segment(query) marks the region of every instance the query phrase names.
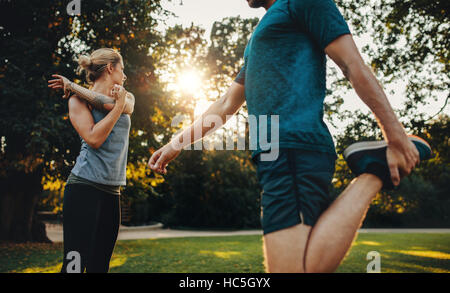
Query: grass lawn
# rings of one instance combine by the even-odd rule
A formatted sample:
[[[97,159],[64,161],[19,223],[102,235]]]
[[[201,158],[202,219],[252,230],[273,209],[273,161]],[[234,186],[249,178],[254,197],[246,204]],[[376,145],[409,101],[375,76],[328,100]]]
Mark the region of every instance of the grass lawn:
[[[131,240],[118,241],[112,258],[110,272],[119,272],[123,273],[132,272],[189,273],[210,273],[214,272],[229,273],[240,273],[244,272],[259,273],[264,273],[262,247],[262,238],[258,235],[250,236],[208,237],[159,239]],[[450,273],[450,234],[393,234],[363,233],[358,236],[349,254],[337,272],[350,272],[365,273],[368,262],[365,257],[369,251],[378,251],[381,256],[381,271],[386,273],[417,272]],[[55,244],[0,244],[0,272],[57,272],[61,269],[62,243]]]

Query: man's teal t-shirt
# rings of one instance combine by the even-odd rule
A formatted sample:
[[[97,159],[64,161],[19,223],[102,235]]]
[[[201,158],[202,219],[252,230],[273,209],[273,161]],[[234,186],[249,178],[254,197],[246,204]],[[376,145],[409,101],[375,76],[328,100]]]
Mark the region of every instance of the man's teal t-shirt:
[[[323,103],[326,92],[326,56],[324,50],[327,45],[340,36],[350,33],[348,26],[335,4],[332,0],[277,0],[269,9],[261,20],[253,33],[244,53],[244,66],[235,81],[245,86],[245,92],[249,116],[257,117],[257,130],[251,128],[255,126],[250,123],[250,133],[256,133],[256,138],[249,137],[257,143],[257,149],[253,151],[253,158],[262,151],[273,148],[275,142],[271,140],[271,115],[279,115],[279,148],[294,148],[314,150],[336,154],[334,144],[330,133],[323,120]],[[267,130],[267,138],[260,139],[260,128]],[[259,119],[260,115],[267,115],[266,122]],[[271,144],[263,144],[264,140]]]

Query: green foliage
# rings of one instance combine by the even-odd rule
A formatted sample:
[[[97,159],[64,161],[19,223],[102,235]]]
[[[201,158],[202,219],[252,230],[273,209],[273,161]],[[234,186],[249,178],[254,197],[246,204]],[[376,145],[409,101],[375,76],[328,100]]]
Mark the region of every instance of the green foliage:
[[[211,73],[211,79],[215,89],[217,90],[219,97],[227,89],[231,82],[237,75],[243,65],[243,55],[248,42],[259,20],[257,18],[249,19],[243,19],[239,17],[230,17],[214,22],[211,32],[211,45],[209,48],[207,57],[208,63]]]
[[[58,71],[64,74],[69,73],[63,63],[68,63],[69,59],[63,59],[57,56],[58,41],[70,32],[67,18],[61,17],[60,12],[65,10],[65,6],[62,2],[22,1],[3,1],[0,33],[1,37],[0,54],[1,58],[0,63],[0,114],[2,118],[0,122],[0,134],[4,139],[5,146],[0,155],[1,173],[2,177],[15,170],[21,170],[27,172],[33,172],[39,165],[44,163],[46,172],[63,169],[65,160],[73,160],[73,145],[77,140],[75,132],[71,130],[65,115],[66,111],[59,94],[51,93],[47,86],[47,80],[52,72]]]
[[[121,204],[127,206],[131,209],[131,218],[125,223],[129,225],[142,225],[151,223],[153,219],[158,218],[162,211],[158,202],[162,200],[162,195],[157,192],[154,187],[164,182],[164,178],[160,175],[152,172],[147,168],[145,161],[140,161],[136,162],[129,162],[127,166],[127,186],[123,189],[121,199]]]
[[[450,176],[449,146],[450,138],[449,124],[450,116],[442,115],[429,123],[412,123],[415,134],[427,140],[430,144],[434,153],[435,157],[420,164],[409,177],[403,179],[398,189],[388,192],[384,191],[379,194],[371,205],[364,223],[364,227],[450,227],[450,190],[448,183]],[[344,132],[338,137],[337,149],[340,154],[347,146],[356,141],[380,139],[380,131],[375,132],[371,129],[377,129],[375,120],[370,116],[358,112],[354,123],[348,125]],[[351,173],[344,159],[341,155],[337,162],[333,183],[334,187],[332,191],[335,196],[339,195],[347,185],[354,177]]]
[[[251,160],[250,152],[238,151],[232,153],[228,151],[217,151],[213,152],[207,152],[203,159],[206,163],[207,172],[210,178],[204,182],[206,199],[208,208],[205,217],[211,226],[226,226],[235,228],[256,227],[260,227],[260,194],[261,190],[256,175],[256,169],[254,164]]]
[[[259,227],[259,195],[260,191],[256,177],[256,172],[247,152],[213,151],[186,151],[179,156],[178,161],[173,163],[168,171],[167,182],[172,203],[172,207],[162,220],[166,225],[175,226],[207,227],[226,228],[238,228]]]
[[[387,1],[369,0],[358,1],[346,0],[338,0],[337,4],[342,7],[346,18],[354,27],[353,33],[360,36],[367,34],[371,41],[363,50],[371,58],[371,66],[385,86],[390,83],[407,81],[406,98],[401,116],[411,118],[416,117],[423,120],[427,115],[421,112],[420,105],[427,105],[432,99],[438,100],[443,107],[440,111],[444,110],[450,95],[448,85],[450,81],[450,24],[450,5],[448,1],[442,0],[391,0]]]
[[[206,76],[205,79],[208,79],[208,67],[205,62],[205,57],[207,49],[207,44],[204,35],[204,29],[192,25],[187,28],[177,25],[168,29],[161,37],[161,45],[153,50],[151,55],[157,57],[155,65],[156,69],[155,73],[164,90],[162,99],[165,99],[170,106],[169,110],[157,106],[161,110],[160,115],[164,117],[163,121],[154,119],[153,118],[152,122],[166,126],[167,129],[171,129],[170,123],[174,116],[181,113],[189,116],[193,122],[193,116],[195,104],[195,100],[192,93],[179,93],[168,90],[168,84],[177,82],[181,72],[192,70],[204,71]],[[172,133],[171,130],[165,132],[163,141],[167,141]]]

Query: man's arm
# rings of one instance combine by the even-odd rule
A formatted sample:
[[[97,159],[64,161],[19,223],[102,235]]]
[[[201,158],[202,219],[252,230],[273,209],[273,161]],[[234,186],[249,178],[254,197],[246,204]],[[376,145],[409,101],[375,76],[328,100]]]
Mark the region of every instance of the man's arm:
[[[236,113],[245,101],[245,90],[243,85],[236,82],[233,82],[226,94],[216,101],[190,126],[184,130],[163,147],[154,152],[148,163],[151,169],[163,173],[167,172],[166,167],[169,162],[178,156],[182,148],[191,144],[207,135],[210,131],[214,131],[227,122],[227,121],[232,115]],[[220,125],[207,125],[210,123],[204,123],[215,117],[220,119],[214,119],[220,121]],[[194,134],[200,134],[197,136]]]
[[[350,82],[358,95],[361,99],[373,112],[388,144],[388,158],[392,179],[396,186],[400,181],[400,175],[397,168],[400,168],[401,175],[406,175],[410,173],[412,169],[419,161],[419,157],[418,152],[414,145],[408,140],[407,135],[402,125],[399,121],[392,108],[381,86],[372,72],[365,64],[357,48],[351,35],[347,34],[340,37],[333,41],[325,48],[325,52],[341,69],[346,77]]]
[[[235,114],[245,101],[244,86],[238,83],[234,82],[233,83],[225,94],[225,95],[216,101],[190,126],[172,139],[171,143],[177,143],[181,149],[206,136],[212,130],[216,130],[226,123],[230,116]],[[214,126],[210,125],[205,125],[205,118],[215,116],[221,120],[219,125],[214,124]],[[191,139],[183,141],[186,137]],[[197,133],[197,137],[193,136]]]

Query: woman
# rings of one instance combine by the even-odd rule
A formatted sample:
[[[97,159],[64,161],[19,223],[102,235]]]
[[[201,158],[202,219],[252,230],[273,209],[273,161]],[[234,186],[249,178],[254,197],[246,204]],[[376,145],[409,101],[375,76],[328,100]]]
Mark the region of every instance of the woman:
[[[64,89],[64,97],[68,97],[70,92],[75,92],[68,101],[70,121],[81,138],[81,148],[80,153],[66,183],[63,205],[64,256],[62,272],[108,272],[110,259],[116,242],[120,223],[120,186],[126,185],[126,169],[129,133],[131,120],[129,115],[133,110],[135,98],[122,87],[126,77],[123,71],[124,67],[121,55],[112,49],[104,48],[95,51],[89,56],[79,56],[79,72],[85,71],[88,82],[92,85],[91,90],[86,89],[71,82],[63,76],[52,75],[58,79],[49,80],[49,87],[55,89]]]

